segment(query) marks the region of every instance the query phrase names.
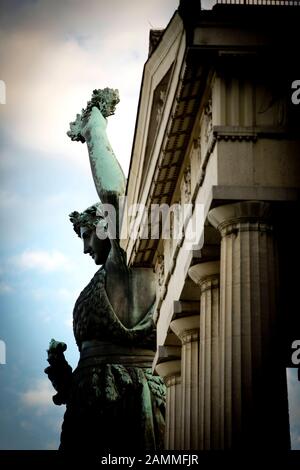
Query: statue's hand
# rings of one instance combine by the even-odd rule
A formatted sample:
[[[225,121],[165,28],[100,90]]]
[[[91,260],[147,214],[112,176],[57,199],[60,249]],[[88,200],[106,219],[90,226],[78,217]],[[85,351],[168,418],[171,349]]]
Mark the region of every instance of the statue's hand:
[[[86,110],[84,116],[91,112],[92,108],[94,107],[98,108],[104,118],[114,114],[116,105],[119,103],[119,94],[117,89],[106,88],[102,89],[97,89],[93,90],[93,93],[90,101],[88,101]]]
[[[85,139],[82,134],[83,120],[81,113],[76,115],[76,120],[70,123],[70,129],[67,133],[67,134],[71,139],[73,141],[79,141],[83,143],[85,142]],[[82,110],[82,115],[84,112],[84,110]]]
[[[53,396],[53,401],[56,405],[60,405],[66,402],[68,395],[71,383],[72,371],[71,367],[65,359],[64,352],[67,348],[66,344],[62,342],[58,342],[52,339],[49,345],[49,349],[47,350],[48,356],[47,360],[50,365],[44,371],[47,375],[57,393],[57,394]]]
[[[81,114],[76,114],[76,120],[70,123],[70,130],[66,133],[71,139],[73,141],[79,141],[83,143],[86,141],[84,135],[84,129],[87,124],[89,119],[91,115],[92,110],[94,107],[98,109],[104,118],[114,114],[115,108],[119,101],[119,97],[118,90],[107,88],[103,89],[94,89],[90,102],[89,100],[85,109],[82,109]]]

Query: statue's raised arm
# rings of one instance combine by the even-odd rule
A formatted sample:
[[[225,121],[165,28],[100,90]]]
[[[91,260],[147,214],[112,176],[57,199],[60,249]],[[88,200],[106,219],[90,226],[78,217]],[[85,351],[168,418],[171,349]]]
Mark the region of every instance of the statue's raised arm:
[[[106,134],[107,117],[114,114],[115,108],[119,101],[119,97],[118,90],[108,88],[93,90],[92,99],[87,103],[87,107],[82,110],[81,114],[77,114],[75,121],[70,123],[70,129],[66,134],[74,141],[79,141],[87,144],[91,168],[97,192],[102,203],[105,204],[111,204],[118,210],[118,198],[124,195],[125,191],[125,177],[121,167],[112,149]]]

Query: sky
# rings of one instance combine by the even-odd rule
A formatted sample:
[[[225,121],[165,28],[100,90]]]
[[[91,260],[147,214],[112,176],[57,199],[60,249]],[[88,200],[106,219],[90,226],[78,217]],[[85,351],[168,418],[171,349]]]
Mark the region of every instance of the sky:
[[[72,366],[76,366],[78,355],[72,331],[72,311],[75,300],[97,269],[90,258],[83,255],[81,243],[68,220],[68,214],[74,210],[81,211],[98,200],[90,171],[86,146],[70,140],[66,135],[68,125],[89,99],[94,88],[110,87],[119,89],[120,99],[115,116],[110,117],[107,130],[111,144],[126,174],[128,170],[143,66],[147,58],[149,28],[165,28],[178,5],[178,0],[13,0],[0,0],[0,81],[6,85],[6,104],[0,104],[0,356],[6,346],[5,364],[0,364],[0,449],[54,449],[58,447],[60,430],[64,408],[55,406],[50,398],[55,393],[43,370],[47,366],[46,349],[51,338],[66,342],[68,346],[66,356]],[[300,448],[300,391],[294,370],[289,370],[291,428],[293,432],[293,448]],[[207,1],[203,6],[210,6],[211,2]]]

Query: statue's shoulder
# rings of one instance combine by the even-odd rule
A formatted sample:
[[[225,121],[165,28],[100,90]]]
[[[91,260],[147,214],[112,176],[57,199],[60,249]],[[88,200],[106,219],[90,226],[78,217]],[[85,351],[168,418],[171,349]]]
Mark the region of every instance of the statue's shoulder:
[[[75,304],[75,309],[83,302],[87,299],[91,298],[91,296],[97,295],[97,291],[101,289],[104,285],[105,279],[105,271],[104,267],[101,267],[94,275],[92,278],[86,286],[80,293],[78,298]]]
[[[106,274],[104,266],[100,266],[102,267],[96,271],[96,272],[86,287],[86,289],[88,288],[92,288],[96,286],[99,286],[104,284]]]

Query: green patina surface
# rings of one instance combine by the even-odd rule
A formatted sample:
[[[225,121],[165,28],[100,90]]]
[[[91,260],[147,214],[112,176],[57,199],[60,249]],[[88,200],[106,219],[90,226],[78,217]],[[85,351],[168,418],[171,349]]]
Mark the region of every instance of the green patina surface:
[[[94,453],[102,453],[108,449],[132,451],[159,450],[163,444],[165,401],[165,386],[161,378],[153,376],[151,367],[155,346],[155,327],[153,321],[154,295],[143,277],[140,283],[135,281],[138,271],[127,267],[125,254],[120,248],[118,239],[112,238],[110,231],[107,254],[104,248],[105,244],[92,242],[99,223],[105,223],[108,216],[104,215],[104,205],[98,214],[97,203],[82,213],[74,212],[70,215],[76,233],[81,236],[81,228],[90,228],[84,241],[88,254],[92,249],[95,259],[105,252],[102,266],[79,296],[74,307],[73,316],[74,335],[80,352],[80,360],[74,373],[63,356],[67,344],[52,339],[49,345],[48,356],[49,367],[45,370],[57,393],[53,398],[55,404],[67,404],[62,430],[60,450],[82,449]],[[102,90],[94,90],[92,97],[85,108],[70,125],[68,135],[73,141],[86,142],[95,185],[102,204],[110,202],[118,213],[118,197],[125,194],[125,177],[106,135],[107,117],[113,114],[119,99],[117,90],[106,88]]]

